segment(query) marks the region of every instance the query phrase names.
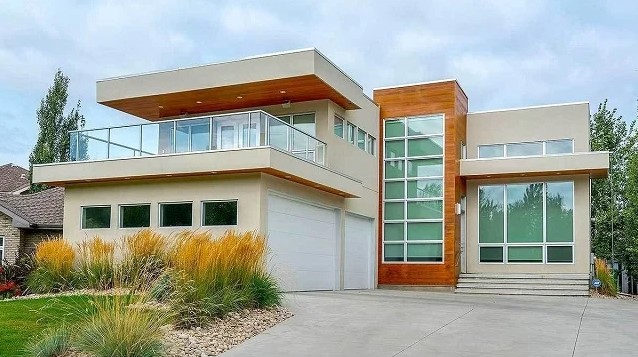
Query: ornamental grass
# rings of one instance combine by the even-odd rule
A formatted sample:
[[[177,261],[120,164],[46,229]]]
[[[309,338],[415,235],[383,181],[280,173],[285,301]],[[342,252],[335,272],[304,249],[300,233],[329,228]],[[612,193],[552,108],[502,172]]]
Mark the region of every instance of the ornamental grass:
[[[162,274],[166,267],[166,262],[169,245],[167,237],[147,228],[139,231],[131,235],[123,237],[121,246],[122,250],[122,259],[121,266],[123,274],[129,283],[136,279],[140,283],[147,283],[156,279]]]
[[[617,286],[612,272],[608,265],[606,260],[597,258],[595,260],[595,270],[597,278],[601,281],[601,286],[599,292],[604,295],[615,296],[617,295]]]
[[[73,270],[76,254],[72,246],[65,240],[60,237],[40,242],[36,246],[34,256],[36,268],[32,271],[27,280],[27,286],[32,292],[39,293],[46,293],[63,291],[72,287],[74,282],[74,272]]]
[[[78,244],[79,256],[79,262],[76,274],[77,284],[78,287],[100,290],[106,290],[113,287],[114,264],[114,259],[115,243],[105,241],[97,235],[91,239]]]

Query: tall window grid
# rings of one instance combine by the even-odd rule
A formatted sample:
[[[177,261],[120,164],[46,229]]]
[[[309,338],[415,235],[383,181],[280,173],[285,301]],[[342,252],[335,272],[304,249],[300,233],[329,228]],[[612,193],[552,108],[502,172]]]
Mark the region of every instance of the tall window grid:
[[[383,263],[407,262],[412,263],[443,263],[443,247],[444,225],[443,209],[444,155],[444,115],[431,115],[389,119],[384,121],[384,154],[383,223]]]

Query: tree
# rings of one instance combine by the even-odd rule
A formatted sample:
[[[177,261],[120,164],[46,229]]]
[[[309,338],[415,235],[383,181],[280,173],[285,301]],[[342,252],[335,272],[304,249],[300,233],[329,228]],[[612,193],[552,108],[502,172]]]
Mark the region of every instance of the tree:
[[[40,184],[34,184],[32,179],[33,165],[38,164],[69,161],[69,131],[83,128],[85,124],[85,119],[80,113],[81,104],[79,100],[74,108],[66,115],[64,113],[67,103],[68,95],[69,78],[63,74],[60,68],[55,74],[53,84],[48,90],[47,94],[41,101],[40,106],[36,114],[39,127],[39,132],[37,140],[29,159],[31,187],[30,192],[37,192],[48,188],[44,185]]]
[[[591,150],[596,151],[610,151],[610,172],[608,178],[593,180],[592,185],[592,249],[596,256],[607,259],[624,259],[624,254],[616,254],[616,243],[619,249],[623,244],[628,242],[631,234],[628,226],[627,215],[628,198],[627,194],[628,184],[628,164],[631,158],[635,153],[638,136],[636,132],[635,120],[628,125],[622,118],[616,114],[616,109],[611,110],[607,109],[607,99],[599,105],[598,110],[591,118],[590,126],[591,134]],[[612,258],[612,245],[614,253]]]
[[[626,225],[626,234],[623,240],[620,241],[618,246],[619,258],[625,268],[631,277],[638,278],[638,150],[634,150],[630,155],[628,162],[627,171],[626,193],[627,205],[624,211],[624,221]]]

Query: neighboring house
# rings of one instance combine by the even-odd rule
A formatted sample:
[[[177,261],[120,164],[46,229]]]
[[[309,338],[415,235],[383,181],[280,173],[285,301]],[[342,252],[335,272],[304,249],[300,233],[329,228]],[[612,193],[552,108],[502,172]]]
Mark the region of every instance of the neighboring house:
[[[309,49],[248,58],[236,61],[107,79],[97,82],[97,102],[148,121],[144,124],[71,132],[71,162],[34,166],[34,181],[65,187],[64,237],[74,242],[96,234],[111,240],[146,226],[168,234],[184,229],[208,229],[217,234],[227,229],[258,230],[267,234],[272,256],[269,263],[287,290],[369,289],[379,286],[440,286],[452,289],[464,274],[502,274],[541,278],[571,273],[586,278],[589,271],[589,184],[592,177],[605,177],[608,169],[608,152],[589,152],[589,104],[580,103],[469,113],[467,96],[455,80],[374,89],[373,100],[365,94],[362,87],[318,51]]]
[[[37,242],[51,236],[58,236],[62,234],[64,189],[59,187],[49,189],[38,193],[30,194],[23,193],[29,189],[28,170],[12,164],[0,165],[0,260],[5,259],[12,263],[21,247],[26,251],[32,250]]]

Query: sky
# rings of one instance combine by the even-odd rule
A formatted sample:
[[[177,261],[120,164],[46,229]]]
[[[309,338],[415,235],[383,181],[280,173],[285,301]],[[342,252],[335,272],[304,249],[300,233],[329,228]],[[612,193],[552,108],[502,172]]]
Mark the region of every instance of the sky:
[[[515,1],[360,1],[356,0],[288,1],[167,1],[28,1],[0,0],[0,164],[10,162],[28,167],[28,158],[37,136],[36,111],[58,67],[70,78],[69,105],[81,101],[87,129],[141,122],[137,118],[95,103],[95,82],[102,78],[231,60],[256,55],[302,48],[316,47],[360,84],[369,96],[376,87],[453,78],[457,79],[470,99],[470,111],[476,111],[589,100],[591,112],[595,112],[599,103],[607,98],[625,119],[635,119],[638,96],[638,0]]]

